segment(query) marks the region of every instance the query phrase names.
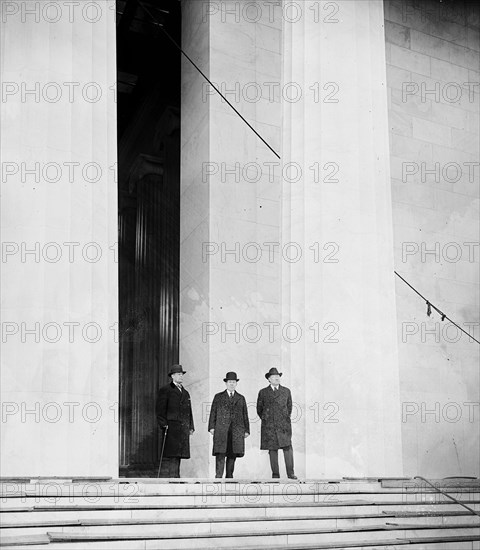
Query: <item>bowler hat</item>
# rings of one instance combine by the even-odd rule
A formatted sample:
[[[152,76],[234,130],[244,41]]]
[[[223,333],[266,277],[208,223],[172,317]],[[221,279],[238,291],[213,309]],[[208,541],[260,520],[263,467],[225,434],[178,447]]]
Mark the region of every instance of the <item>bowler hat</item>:
[[[170,372],[169,370],[168,376],[170,376],[175,373],[181,373],[185,374],[186,372],[185,370],[184,372],[182,365],[178,364],[177,364],[170,366]]]
[[[269,372],[265,374],[265,376],[267,379],[271,376],[273,375],[277,375],[282,376],[283,373],[278,372],[277,368],[275,367],[271,367],[273,368],[270,368]]]
[[[240,380],[237,378],[237,374],[234,372],[227,372],[226,375],[227,376],[223,379],[225,383],[226,382],[229,380],[234,380],[238,382]]]

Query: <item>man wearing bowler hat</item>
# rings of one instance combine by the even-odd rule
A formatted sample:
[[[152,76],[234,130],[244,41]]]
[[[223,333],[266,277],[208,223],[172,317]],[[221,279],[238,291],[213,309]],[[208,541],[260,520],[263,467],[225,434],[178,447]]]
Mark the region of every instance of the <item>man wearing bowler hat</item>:
[[[279,478],[278,450],[283,449],[285,464],[288,478],[297,479],[294,473],[293,449],[291,441],[292,431],[291,423],[292,403],[291,393],[289,389],[280,385],[280,378],[282,374],[273,366],[265,376],[269,382],[268,386],[260,390],[257,401],[257,413],[261,420],[261,450],[269,450],[272,478]]]
[[[216,458],[216,478],[222,478],[226,462],[226,478],[233,478],[234,469],[236,458],[244,456],[245,448],[245,439],[250,433],[249,421],[245,397],[236,391],[236,387],[239,380],[235,372],[228,372],[224,379],[226,390],[215,395],[213,401],[209,418],[208,429],[213,436],[213,449],[212,453]]]
[[[190,458],[190,445],[189,438],[194,432],[194,426],[190,396],[188,392],[183,386],[183,379],[185,372],[180,364],[174,364],[168,374],[171,378],[171,382],[159,389],[156,404],[156,413],[158,424],[162,430],[161,437],[161,444],[164,444],[163,455],[160,473],[160,477],[167,477],[180,478],[180,462],[182,458],[186,459]]]

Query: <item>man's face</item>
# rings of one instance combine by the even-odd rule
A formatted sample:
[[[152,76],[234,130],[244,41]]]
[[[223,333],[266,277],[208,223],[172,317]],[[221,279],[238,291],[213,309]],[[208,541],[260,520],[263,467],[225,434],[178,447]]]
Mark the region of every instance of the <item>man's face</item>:
[[[278,375],[272,375],[269,377],[269,381],[272,386],[278,386],[280,382],[280,376]]]
[[[184,374],[182,373],[174,373],[171,375],[173,382],[178,383],[182,383],[183,381]]]
[[[226,383],[227,390],[232,391],[234,391],[237,385],[237,381],[235,380],[228,380]]]

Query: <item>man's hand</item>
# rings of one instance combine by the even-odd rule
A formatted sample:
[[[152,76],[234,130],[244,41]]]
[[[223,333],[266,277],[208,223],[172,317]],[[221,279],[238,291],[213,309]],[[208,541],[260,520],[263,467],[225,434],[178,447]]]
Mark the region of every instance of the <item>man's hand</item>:
[[[245,432],[245,436],[243,437],[247,438],[250,434],[251,433]]]
[[[190,436],[193,435],[194,431],[192,428],[190,431]]]
[[[212,430],[209,430],[209,432],[213,437],[214,433],[214,429],[210,429]]]

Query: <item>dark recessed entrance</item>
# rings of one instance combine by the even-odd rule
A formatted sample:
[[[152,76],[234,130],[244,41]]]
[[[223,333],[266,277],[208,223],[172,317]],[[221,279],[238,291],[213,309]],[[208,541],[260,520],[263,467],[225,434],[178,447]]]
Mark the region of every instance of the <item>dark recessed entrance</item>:
[[[119,396],[120,476],[155,476],[159,458],[159,445],[155,414],[155,397],[158,388],[167,382],[167,368],[178,360],[180,207],[180,53],[162,31],[159,24],[180,44],[181,30],[180,2],[176,0],[117,0],[117,103],[119,172],[118,185],[119,231],[119,311],[120,385]],[[142,8],[141,3],[147,8],[150,14]]]

